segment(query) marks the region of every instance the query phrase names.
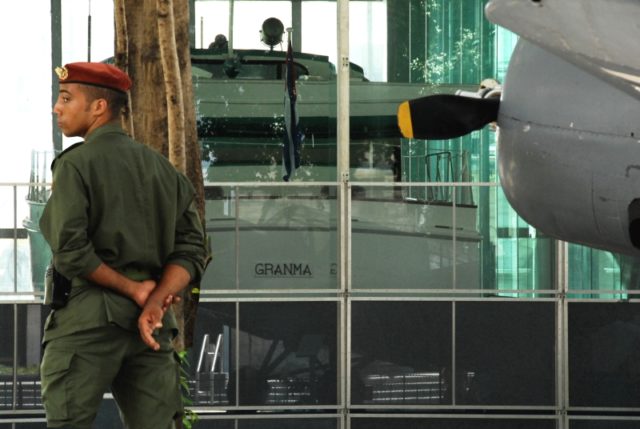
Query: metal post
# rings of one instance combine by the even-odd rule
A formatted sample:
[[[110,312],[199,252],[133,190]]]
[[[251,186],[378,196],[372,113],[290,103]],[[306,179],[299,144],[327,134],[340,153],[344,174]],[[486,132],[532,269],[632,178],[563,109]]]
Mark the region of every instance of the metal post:
[[[12,394],[12,409],[16,410],[18,405],[17,402],[18,382],[17,378],[18,346],[18,305],[14,303],[13,308],[13,353],[12,376],[12,383],[13,387]],[[13,244],[13,260],[14,292],[17,293],[17,281],[18,277],[17,266],[17,185],[13,185],[13,227],[14,231]]]
[[[412,81],[412,74],[411,70],[412,58],[412,36],[411,38],[412,30],[412,6],[410,0],[407,5],[408,9],[408,56],[409,60],[407,64],[408,70],[407,69],[408,75],[408,82],[411,83]]]
[[[235,208],[234,212],[235,218],[235,285],[237,290],[241,289],[240,288],[240,278],[239,280],[240,272],[240,209],[239,190],[239,186],[235,186],[233,191],[236,195],[232,194],[231,197],[235,204]]]
[[[17,231],[17,185],[13,185],[13,268],[14,288],[14,292],[17,293],[18,272],[17,268],[18,264],[18,251],[17,242],[18,238]]]
[[[339,201],[340,219],[340,284],[342,291],[348,290],[350,281],[349,246],[350,237],[349,198],[348,192],[349,188],[350,172],[349,167],[350,163],[349,142],[350,135],[349,120],[350,109],[349,84],[350,74],[348,37],[349,39],[348,8],[348,0],[338,0],[338,59],[339,65],[337,73],[337,155],[337,179],[340,183],[340,197]]]
[[[556,380],[557,384],[556,397],[556,404],[558,408],[559,425],[559,429],[568,429],[567,408],[569,404],[568,393],[568,337],[567,332],[568,328],[567,313],[568,306],[567,299],[567,292],[569,287],[568,280],[568,243],[561,241],[556,241],[556,271],[555,288],[558,292],[556,319],[556,339],[557,343],[556,364]]]
[[[194,48],[196,47],[195,16],[195,0],[188,0],[189,6],[189,33],[190,47]]]
[[[347,414],[350,402],[350,390],[349,386],[350,364],[349,358],[350,354],[349,332],[350,302],[349,295],[351,279],[351,255],[350,251],[351,239],[350,207],[349,146],[350,131],[349,126],[350,105],[349,88],[350,73],[349,56],[349,0],[337,0],[337,20],[338,56],[337,79],[337,131],[336,135],[337,153],[337,172],[339,204],[338,208],[339,212],[338,232],[339,242],[339,274],[340,288],[342,295],[341,307],[340,342],[342,351],[340,361],[341,398],[342,410],[341,416],[343,427],[349,427],[349,418]]]
[[[204,17],[201,16],[200,19],[200,47],[201,49],[205,47],[204,44]]]
[[[456,383],[457,383],[456,378],[457,363],[456,362],[456,336],[457,332],[456,317],[457,302],[452,299],[451,306],[452,311],[451,316],[452,329],[451,334],[452,348],[451,365],[452,363],[451,372],[451,379],[450,386],[452,406],[456,406],[457,402],[456,398],[457,394]]]
[[[12,376],[12,383],[13,387],[12,392],[12,410],[18,410],[18,380],[17,373],[18,351],[18,304],[13,304],[13,353]]]
[[[235,383],[235,408],[237,409],[240,405],[239,399],[240,395],[240,338],[241,334],[240,327],[240,302],[236,300],[235,307],[236,311],[235,324],[236,331],[235,346],[235,380],[229,380],[229,383]],[[237,427],[237,419],[236,421],[236,429]]]
[[[292,26],[295,31],[293,33],[293,39],[292,43],[295,50],[302,52],[302,15],[301,8],[302,0],[292,0],[291,4],[292,20]]]
[[[53,68],[62,64],[61,44],[61,0],[51,0],[51,56]],[[56,151],[62,151],[62,134],[57,124],[57,117],[52,112],[52,137],[53,149]],[[56,103],[59,90],[59,84],[58,79],[54,78],[55,74],[51,72],[52,82],[52,106]]]
[[[234,9],[234,0],[229,0],[229,21],[228,28],[229,26],[228,35],[228,53],[230,57],[233,53],[233,31]]]

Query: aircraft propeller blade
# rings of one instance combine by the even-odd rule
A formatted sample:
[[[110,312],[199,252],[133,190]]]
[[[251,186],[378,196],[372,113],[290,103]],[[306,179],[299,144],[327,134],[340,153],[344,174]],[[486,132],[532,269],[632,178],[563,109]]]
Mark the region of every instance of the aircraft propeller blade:
[[[500,102],[499,98],[476,98],[447,94],[439,94],[406,101],[399,105],[397,115],[399,128],[404,138],[411,138],[433,140],[449,139],[459,137],[481,128],[488,123],[496,121]]]

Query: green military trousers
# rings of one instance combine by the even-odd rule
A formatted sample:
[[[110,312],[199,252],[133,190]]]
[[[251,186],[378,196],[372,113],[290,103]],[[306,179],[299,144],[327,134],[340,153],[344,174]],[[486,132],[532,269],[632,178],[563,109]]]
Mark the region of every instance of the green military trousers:
[[[112,325],[75,333],[49,341],[45,346],[41,369],[42,397],[49,428],[59,428],[90,429],[95,419],[104,393],[110,388],[117,403],[126,428],[133,429],[172,429],[174,417],[182,413],[182,403],[179,380],[180,370],[171,342],[171,332],[162,332],[157,339],[161,346],[160,351],[154,351],[144,344],[137,333],[128,331]]]

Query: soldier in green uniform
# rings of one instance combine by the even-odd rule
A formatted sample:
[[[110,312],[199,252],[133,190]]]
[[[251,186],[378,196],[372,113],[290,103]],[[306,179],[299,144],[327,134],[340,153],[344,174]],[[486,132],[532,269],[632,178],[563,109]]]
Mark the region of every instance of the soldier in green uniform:
[[[41,231],[51,247],[56,277],[69,280],[70,286],[67,304],[52,311],[46,321],[43,340],[44,352],[41,367],[42,393],[49,428],[91,428],[105,391],[111,389],[126,427],[136,429],[162,429],[172,427],[174,418],[182,412],[178,365],[171,341],[176,333],[176,323],[170,304],[178,292],[202,276],[206,254],[202,226],[194,206],[194,191],[188,180],[176,171],[166,158],[130,138],[118,124],[131,81],[125,73],[113,66],[100,63],[72,63],[57,69],[61,91],[53,110],[64,135],[84,137],[84,141],[64,151],[53,163],[53,190],[40,221]]]

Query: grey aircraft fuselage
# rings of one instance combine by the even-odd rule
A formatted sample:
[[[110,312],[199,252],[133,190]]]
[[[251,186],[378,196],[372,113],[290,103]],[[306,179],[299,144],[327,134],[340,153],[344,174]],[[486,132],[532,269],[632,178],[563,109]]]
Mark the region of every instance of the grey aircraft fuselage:
[[[502,186],[509,202],[520,216],[543,233],[559,239],[628,255],[640,256],[640,57],[637,42],[640,38],[640,2],[631,0],[491,0],[485,10],[489,20],[521,35],[511,59],[503,87],[498,117],[498,167]]]

